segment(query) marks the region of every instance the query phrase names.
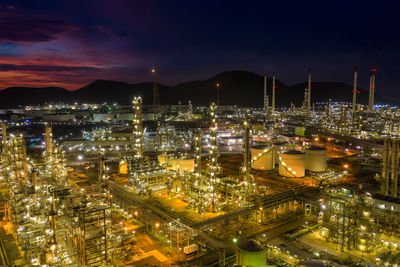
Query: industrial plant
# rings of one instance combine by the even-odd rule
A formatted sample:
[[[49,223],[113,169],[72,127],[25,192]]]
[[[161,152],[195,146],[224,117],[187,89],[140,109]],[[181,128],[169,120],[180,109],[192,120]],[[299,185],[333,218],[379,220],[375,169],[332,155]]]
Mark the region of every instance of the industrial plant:
[[[0,220],[0,265],[5,266],[398,266],[400,262],[400,203],[398,181],[399,167],[400,109],[395,106],[375,104],[375,68],[370,71],[368,106],[358,103],[358,69],[354,68],[353,91],[348,92],[349,102],[312,102],[311,68],[308,73],[302,106],[283,106],[275,99],[281,93],[275,74],[263,76],[263,108],[221,105],[220,82],[215,85],[216,96],[210,96],[209,106],[197,106],[192,104],[162,105],[157,81],[152,82],[153,105],[145,105],[142,96],[136,95],[129,106],[114,104],[47,104],[21,107],[18,112],[1,111]]]

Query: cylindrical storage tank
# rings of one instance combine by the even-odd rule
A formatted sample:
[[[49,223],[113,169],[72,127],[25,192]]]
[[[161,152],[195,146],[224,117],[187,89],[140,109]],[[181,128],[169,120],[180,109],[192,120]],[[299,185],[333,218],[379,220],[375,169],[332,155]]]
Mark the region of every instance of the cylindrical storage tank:
[[[281,141],[273,141],[272,143],[274,151],[274,163],[277,164],[278,164],[279,160],[279,152],[280,152],[286,148],[287,142]]]
[[[168,165],[167,169],[169,170],[173,169],[171,170],[177,170],[178,168],[179,163],[179,159],[175,158],[168,158]]]
[[[167,155],[159,154],[161,155],[157,155],[157,158],[160,165],[168,164],[168,157]]]
[[[269,146],[263,145],[259,145],[257,146],[253,146],[251,149],[251,168],[257,170],[270,170],[274,169],[274,155],[273,148]]]
[[[181,172],[186,171],[193,172],[194,170],[195,161],[194,158],[169,158],[168,161],[168,165],[167,169],[170,170],[178,170]]]
[[[123,160],[119,162],[119,174],[128,174],[128,165],[127,161]]]
[[[241,266],[265,266],[266,264],[266,250],[258,241],[251,239],[243,239],[238,242],[236,249],[236,265]]]
[[[314,147],[309,147],[305,152],[305,168],[310,171],[315,172],[321,172],[326,170],[327,166],[326,162],[327,156],[327,152],[325,148],[321,147],[313,146]]]
[[[178,162],[180,172],[181,171],[186,171],[193,172],[194,170],[195,161],[194,158],[192,158],[188,157],[188,158],[179,159]]]
[[[288,177],[304,177],[305,175],[305,153],[300,151],[292,150],[281,153],[279,153],[279,173],[281,176]]]

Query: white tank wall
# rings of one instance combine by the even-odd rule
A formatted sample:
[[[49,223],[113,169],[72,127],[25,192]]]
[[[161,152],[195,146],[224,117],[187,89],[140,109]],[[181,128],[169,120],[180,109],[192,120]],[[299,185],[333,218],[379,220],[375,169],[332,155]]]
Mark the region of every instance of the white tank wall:
[[[243,249],[237,249],[237,251],[236,256],[237,254],[236,264],[240,266],[266,266],[266,250],[254,252],[242,250]]]
[[[266,147],[264,148],[251,148],[251,161],[253,161],[255,156],[259,159],[251,163],[251,168],[257,170],[270,170],[274,169],[274,153],[272,148]],[[266,149],[269,151],[264,153],[264,149]],[[260,158],[259,154],[263,154]]]
[[[304,177],[305,175],[305,153],[278,153],[282,160],[279,160],[279,173],[281,176],[288,177]],[[284,161],[285,166],[281,165]]]
[[[119,164],[119,174],[128,174],[128,163],[124,160],[122,161],[120,161]]]
[[[281,151],[286,149],[286,145],[288,144],[285,143],[281,143],[283,144],[273,144],[274,153],[275,159],[274,158],[275,164],[278,164],[279,160],[279,154]]]
[[[162,155],[157,155],[157,158],[160,165],[167,164],[168,164],[168,157],[167,155],[163,155],[161,154]]]
[[[326,149],[307,149],[305,153],[305,166],[307,170],[315,172],[321,172],[326,170],[327,166],[326,161],[327,157],[327,153]]]
[[[194,170],[194,168],[195,162],[193,158],[182,159],[178,158],[171,158],[169,159],[168,160],[168,165],[170,165],[171,166],[166,169],[178,170],[182,172],[185,171],[193,172]]]

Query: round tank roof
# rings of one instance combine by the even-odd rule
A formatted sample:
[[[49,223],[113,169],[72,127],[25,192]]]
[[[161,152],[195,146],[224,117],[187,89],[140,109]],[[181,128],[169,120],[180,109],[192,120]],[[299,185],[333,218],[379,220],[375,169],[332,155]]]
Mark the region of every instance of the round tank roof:
[[[324,267],[328,266],[339,267],[344,267],[344,265],[340,265],[333,262],[327,260],[317,259],[307,259],[309,260],[305,260],[300,263],[300,266],[313,267]]]
[[[283,152],[283,154],[304,154],[304,152],[296,150],[291,150]]]
[[[311,147],[310,147],[306,150],[326,150],[326,148],[317,146],[313,146]]]
[[[241,239],[238,243],[237,247],[245,251],[252,252],[256,252],[263,251],[265,248],[257,241],[253,239]]]
[[[287,142],[283,141],[275,141],[271,143],[274,145],[281,146],[287,144]]]
[[[252,146],[252,148],[257,149],[262,149],[269,148],[269,146],[267,145],[256,145]]]

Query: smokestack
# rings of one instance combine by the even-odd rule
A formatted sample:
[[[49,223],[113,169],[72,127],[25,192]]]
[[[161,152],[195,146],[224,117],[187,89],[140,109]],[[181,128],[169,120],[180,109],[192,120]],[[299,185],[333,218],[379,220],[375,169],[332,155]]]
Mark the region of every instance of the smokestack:
[[[217,93],[217,99],[216,101],[217,107],[220,106],[220,90],[219,92],[220,87],[220,83],[218,82],[216,83]]]
[[[383,154],[383,163],[382,172],[381,176],[382,176],[381,192],[382,194],[387,196],[388,195],[389,183],[389,160],[390,160],[389,156],[390,146],[389,139],[385,139],[384,141]]]
[[[399,146],[397,141],[393,141],[392,145],[391,164],[391,196],[396,197],[397,197],[397,193],[398,173],[398,148]]]
[[[265,71],[264,76],[264,111],[267,111],[268,107],[268,103],[267,88],[267,74]]]
[[[372,69],[371,71],[370,78],[370,87],[369,98],[369,102],[368,111],[372,111],[374,110],[374,106],[375,82],[375,75],[376,69]]]
[[[354,68],[354,78],[353,95],[352,112],[353,119],[354,119],[356,110],[356,105],[357,89],[357,75],[358,69],[356,65]]]
[[[308,89],[307,96],[308,94],[307,105],[307,112],[310,112],[311,108],[311,68],[309,69],[308,82]]]
[[[275,87],[276,89],[275,80],[275,73],[273,73],[272,89],[272,112],[275,112]]]
[[[158,88],[156,78],[156,69],[154,68],[153,67],[151,71],[153,75],[153,104],[154,108],[158,108],[160,105],[160,101]]]
[[[368,107],[368,111],[372,111],[372,107],[371,109],[372,103],[371,105],[372,95],[371,97],[372,93],[372,71],[370,75],[369,91],[369,100]]]
[[[374,104],[375,88],[375,81],[376,73],[376,69],[371,70],[373,71],[372,84],[372,90],[373,88],[372,92],[371,97],[372,95],[372,109],[374,109]]]

